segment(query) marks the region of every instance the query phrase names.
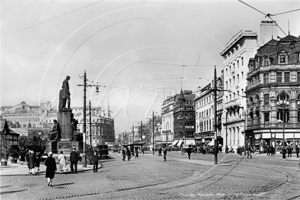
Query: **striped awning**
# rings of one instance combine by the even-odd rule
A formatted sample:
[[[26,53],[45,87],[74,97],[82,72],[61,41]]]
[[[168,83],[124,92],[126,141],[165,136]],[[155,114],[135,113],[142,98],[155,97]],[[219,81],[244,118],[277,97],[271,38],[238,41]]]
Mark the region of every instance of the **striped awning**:
[[[174,140],[172,144],[172,146],[176,146],[178,142],[178,140]]]

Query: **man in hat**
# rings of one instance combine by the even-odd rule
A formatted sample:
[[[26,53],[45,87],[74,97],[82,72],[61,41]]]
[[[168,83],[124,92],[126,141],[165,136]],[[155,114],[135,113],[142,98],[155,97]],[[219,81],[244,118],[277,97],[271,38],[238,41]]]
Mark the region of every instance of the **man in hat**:
[[[79,155],[79,153],[77,152],[75,147],[73,147],[73,150],[70,154],[70,163],[71,173],[75,173],[76,175],[77,171],[77,166]],[[75,167],[75,172],[74,170]]]

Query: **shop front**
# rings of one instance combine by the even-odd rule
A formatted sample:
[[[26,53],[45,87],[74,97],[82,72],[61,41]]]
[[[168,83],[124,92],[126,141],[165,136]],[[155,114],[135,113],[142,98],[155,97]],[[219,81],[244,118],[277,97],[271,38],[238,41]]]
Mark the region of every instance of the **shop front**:
[[[207,144],[214,140],[214,132],[212,131],[208,131],[204,132],[196,133],[194,134],[195,138],[195,142],[197,146],[201,146],[205,144]]]
[[[250,145],[255,148],[255,150],[261,153],[266,153],[266,149],[268,146],[272,146],[275,148],[276,152],[281,152],[283,145],[283,141],[285,141],[285,146],[289,145],[293,147],[295,150],[295,145],[299,143],[300,141],[300,129],[287,129],[283,131],[282,129],[261,129],[259,130],[247,131],[246,136],[246,145],[252,144]]]

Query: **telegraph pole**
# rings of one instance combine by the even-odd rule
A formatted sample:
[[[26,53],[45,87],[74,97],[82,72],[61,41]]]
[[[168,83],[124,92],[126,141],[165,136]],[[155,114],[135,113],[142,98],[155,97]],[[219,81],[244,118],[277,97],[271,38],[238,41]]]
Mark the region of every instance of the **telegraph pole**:
[[[91,102],[89,99],[89,112],[90,110],[89,115],[89,124],[90,128],[89,126],[90,132],[90,148],[92,148],[92,124],[91,120],[92,122],[91,117]]]
[[[134,141],[134,124],[133,126],[133,143]]]
[[[141,136],[141,142],[142,140],[142,120],[141,123],[141,133],[140,138]]]
[[[153,113],[153,156],[154,154],[155,143],[154,145],[155,141],[155,138],[154,133],[155,135],[154,122],[154,118],[155,120],[154,115],[154,110]]]
[[[83,132],[84,142],[85,140],[83,147],[83,151],[85,155],[84,158],[84,162],[83,167],[87,167],[87,154],[86,137],[86,88],[89,87],[96,87],[96,94],[97,92],[98,94],[100,85],[96,84],[87,84],[87,80],[86,71],[84,71],[83,82],[83,84],[79,84],[76,86],[83,86],[84,90],[83,88],[84,93],[83,98]],[[91,142],[90,143],[91,145]]]
[[[214,74],[214,103],[214,129],[215,133],[214,144],[215,149],[214,153],[214,157],[215,165],[219,164],[218,163],[218,157],[217,159],[218,153],[217,136],[217,76],[216,67],[215,65]]]

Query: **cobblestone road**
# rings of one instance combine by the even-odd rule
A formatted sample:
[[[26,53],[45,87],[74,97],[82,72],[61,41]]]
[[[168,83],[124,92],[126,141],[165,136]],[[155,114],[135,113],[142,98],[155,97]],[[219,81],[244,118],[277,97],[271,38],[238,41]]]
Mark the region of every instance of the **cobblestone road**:
[[[26,174],[1,176],[1,199],[295,199],[300,198],[300,176],[298,163],[294,161],[287,161],[283,160],[278,156],[271,157],[264,155],[254,156],[253,159],[248,159],[242,156],[219,154],[219,162],[225,165],[213,165],[213,155],[208,155],[192,154],[192,160],[188,160],[186,155],[183,155],[179,152],[170,152],[167,157],[168,161],[164,162],[161,156],[154,156],[150,154],[140,155],[140,159],[132,159],[129,161],[122,161],[121,156],[116,153],[112,155],[112,159],[102,161],[103,166],[96,174],[91,171],[87,171],[75,174],[56,174],[53,188],[48,187],[43,173],[38,176],[34,176]]]

